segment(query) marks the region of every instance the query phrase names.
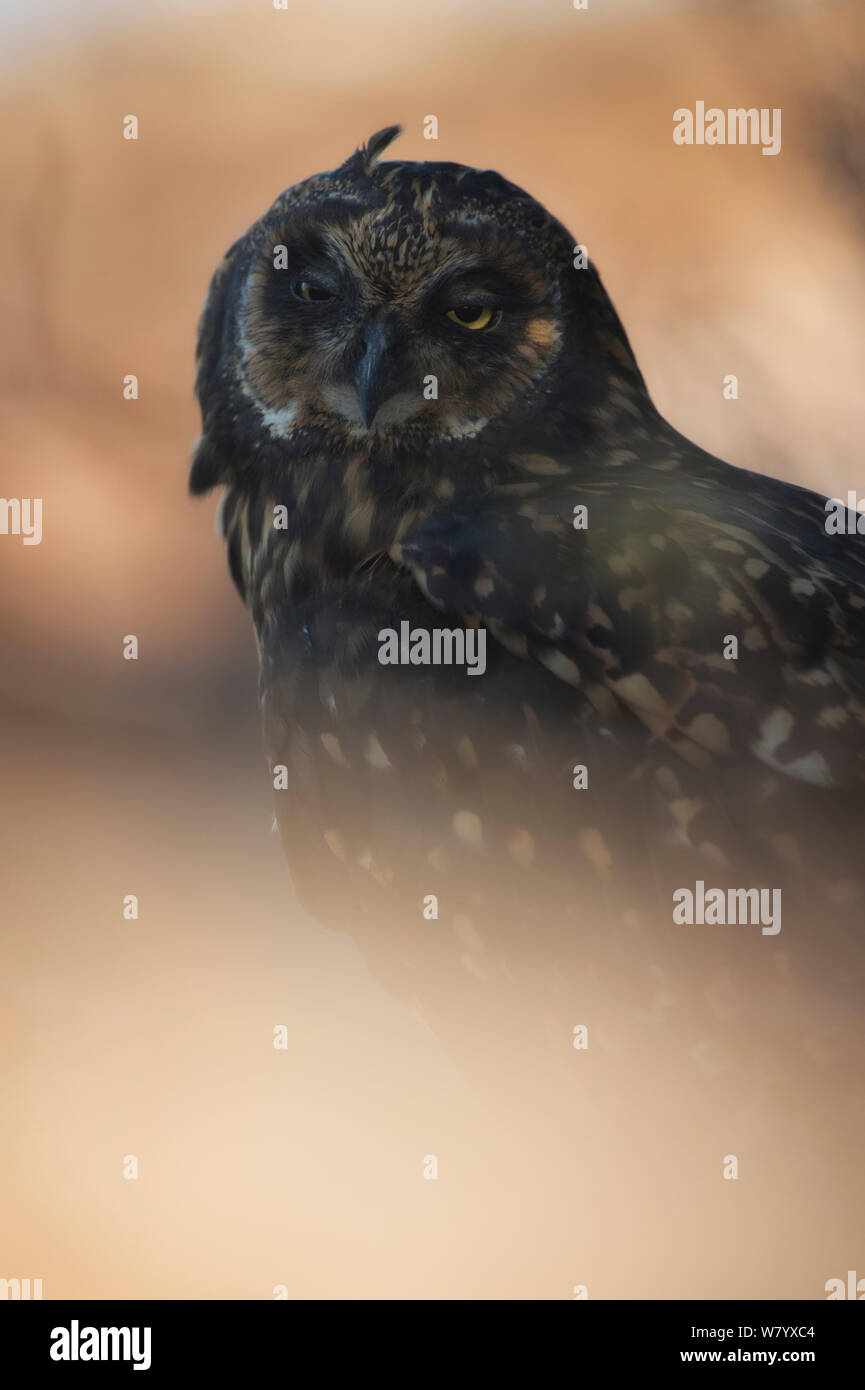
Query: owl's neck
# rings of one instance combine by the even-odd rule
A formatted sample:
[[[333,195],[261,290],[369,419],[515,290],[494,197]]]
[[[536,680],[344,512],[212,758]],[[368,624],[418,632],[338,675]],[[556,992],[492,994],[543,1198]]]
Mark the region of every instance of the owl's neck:
[[[453,496],[457,485],[451,473],[439,463],[420,468],[415,460],[361,450],[354,452],[310,452],[278,476],[268,477],[266,470],[254,478],[246,477],[226,486],[220,506],[220,524],[227,545],[230,573],[254,617],[257,613],[301,602],[335,582],[344,583],[384,556],[410,526]]]

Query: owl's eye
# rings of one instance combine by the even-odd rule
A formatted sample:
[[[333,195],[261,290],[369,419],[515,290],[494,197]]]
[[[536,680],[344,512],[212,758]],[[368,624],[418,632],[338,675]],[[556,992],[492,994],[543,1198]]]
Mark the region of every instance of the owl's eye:
[[[320,303],[334,300],[337,296],[313,282],[297,279],[291,281],[291,289],[295,297],[303,301]]]
[[[454,322],[465,328],[475,331],[489,327],[494,321],[498,321],[499,314],[490,307],[476,304],[462,304],[448,311],[446,316]]]

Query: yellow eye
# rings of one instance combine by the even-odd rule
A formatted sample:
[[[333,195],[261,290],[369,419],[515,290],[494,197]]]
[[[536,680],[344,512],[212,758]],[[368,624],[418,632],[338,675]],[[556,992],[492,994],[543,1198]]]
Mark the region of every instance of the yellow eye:
[[[447,317],[461,326],[474,331],[488,327],[493,319],[493,310],[489,307],[467,304],[447,312]]]

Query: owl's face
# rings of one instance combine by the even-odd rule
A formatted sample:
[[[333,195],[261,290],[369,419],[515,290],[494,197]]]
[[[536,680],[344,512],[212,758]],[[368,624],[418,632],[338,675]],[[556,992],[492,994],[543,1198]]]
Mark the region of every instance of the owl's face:
[[[561,342],[559,300],[541,262],[491,224],[452,215],[436,215],[416,185],[388,177],[387,167],[379,171],[378,183],[388,198],[383,208],[363,209],[335,200],[280,220],[250,271],[246,287],[243,371],[250,391],[277,432],[338,421],[356,439],[372,433],[404,432],[409,425],[443,436],[473,435],[498,416],[547,369]]]
[[[543,258],[510,234],[506,220],[500,224],[453,196],[444,199],[429,171],[443,166],[369,165],[362,198],[348,197],[340,186],[310,200],[308,187],[300,185],[301,199],[280,200],[268,215],[242,291],[243,333],[241,364],[244,380],[268,427],[286,436],[299,428],[338,424],[355,438],[413,429],[441,436],[472,436],[497,417],[549,367],[561,343],[559,294]]]
[[[197,387],[205,427],[190,479],[195,493],[255,468],[283,477],[292,464],[319,455],[437,457],[494,435],[514,446],[530,420],[535,441],[547,428],[573,432],[580,411],[587,418],[620,375],[638,375],[623,332],[593,268],[575,269],[573,238],[539,203],[492,171],[444,163],[378,163],[379,153],[399,131],[395,126],[374,137],[338,169],[306,180],[287,191],[227,254],[214,277],[200,327]]]

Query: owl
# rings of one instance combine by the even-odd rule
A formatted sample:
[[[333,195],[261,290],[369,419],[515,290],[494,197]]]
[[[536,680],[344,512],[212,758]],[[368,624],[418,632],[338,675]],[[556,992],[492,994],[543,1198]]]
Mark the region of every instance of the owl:
[[[214,274],[199,327],[196,387],[204,424],[189,474],[192,494],[223,488],[219,514],[231,576],[252,617],[259,655],[264,737],[284,849],[298,900],[328,927],[351,933],[376,977],[416,1008],[487,1092],[500,1085],[528,1111],[570,1053],[579,1026],[595,1030],[635,1087],[660,1072],[711,1086],[718,1104],[737,1102],[756,1051],[771,1065],[795,1049],[797,1084],[847,1057],[847,1029],[858,1022],[863,957],[854,927],[864,899],[860,849],[865,784],[865,549],[860,535],[827,528],[827,502],[812,492],[723,463],[683,437],[655,409],[617,312],[575,238],[533,198],[497,173],[444,162],[382,162],[398,126],[377,133],[336,169],[294,185],[231,247]],[[820,1037],[804,1046],[801,1017],[809,1010]]]

